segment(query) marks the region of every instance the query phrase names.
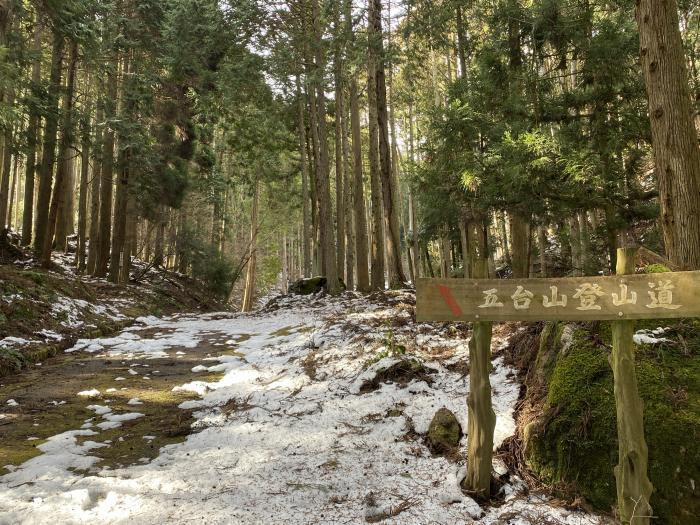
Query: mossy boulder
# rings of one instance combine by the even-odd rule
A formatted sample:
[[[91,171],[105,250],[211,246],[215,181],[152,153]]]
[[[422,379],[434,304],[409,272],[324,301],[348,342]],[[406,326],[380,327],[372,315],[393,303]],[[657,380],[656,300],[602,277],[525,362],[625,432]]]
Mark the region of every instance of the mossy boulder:
[[[316,277],[299,279],[289,286],[289,293],[299,295],[309,295],[318,293],[326,289],[327,285],[327,278],[322,276],[318,276]],[[341,285],[341,289],[345,290],[346,288],[344,283],[339,279]]]
[[[454,456],[458,452],[459,444],[463,434],[462,429],[455,415],[448,408],[443,407],[436,412],[429,426],[426,443],[431,451],[434,455]]]
[[[616,416],[612,370],[609,364],[611,335],[609,322],[583,325],[548,323],[543,331],[536,363],[528,374],[528,390],[540,392],[539,409],[541,416],[523,425],[521,434],[527,466],[544,481],[571,495],[582,495],[596,508],[609,512],[616,504],[616,490],[613,469],[618,462]],[[636,365],[640,394],[644,402],[645,434],[649,452],[649,476],[654,487],[651,502],[657,523],[685,525],[700,523],[700,320],[655,320],[639,322],[638,329],[668,328],[663,335],[664,341],[651,345],[636,346]]]

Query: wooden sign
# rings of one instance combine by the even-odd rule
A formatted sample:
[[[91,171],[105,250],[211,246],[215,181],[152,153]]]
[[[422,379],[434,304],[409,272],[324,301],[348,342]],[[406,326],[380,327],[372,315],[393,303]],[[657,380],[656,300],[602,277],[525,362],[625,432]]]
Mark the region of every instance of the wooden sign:
[[[700,317],[700,271],[573,278],[484,280],[473,279],[418,279],[416,317],[418,321],[525,321],[548,320],[624,320],[658,318]]]

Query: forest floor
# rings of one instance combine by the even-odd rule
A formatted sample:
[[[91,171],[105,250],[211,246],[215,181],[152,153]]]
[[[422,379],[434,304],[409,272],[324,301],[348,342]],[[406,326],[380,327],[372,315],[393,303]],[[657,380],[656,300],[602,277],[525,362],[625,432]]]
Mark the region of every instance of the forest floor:
[[[458,488],[464,473],[465,438],[457,458],[432,457],[424,438],[434,413],[443,406],[453,411],[466,429],[468,378],[467,325],[415,324],[414,293],[400,290],[366,297],[347,292],[340,297],[278,297],[253,314],[211,313],[142,318],[114,337],[77,340],[75,345],[43,366],[0,380],[0,458],[5,474],[0,477],[0,524],[51,523],[384,523],[585,524],[612,523],[606,518],[570,508],[530,489],[496,457],[495,466],[504,483],[496,502],[481,507]],[[520,389],[514,370],[504,364],[502,352],[515,326],[505,325],[496,328],[492,381],[497,421],[495,439],[497,446],[515,432],[514,411]]]
[[[102,337],[115,334],[133,323],[136,318],[148,314],[162,315],[182,311],[205,311],[222,307],[192,280],[180,274],[150,267],[139,261],[135,261],[132,274],[135,279],[127,286],[118,286],[104,279],[77,275],[73,264],[74,254],[54,253],[52,267],[48,270],[39,268],[30,251],[15,250],[17,257],[9,264],[0,264],[0,378],[34,366],[42,366],[46,360],[73,346],[79,337]]]

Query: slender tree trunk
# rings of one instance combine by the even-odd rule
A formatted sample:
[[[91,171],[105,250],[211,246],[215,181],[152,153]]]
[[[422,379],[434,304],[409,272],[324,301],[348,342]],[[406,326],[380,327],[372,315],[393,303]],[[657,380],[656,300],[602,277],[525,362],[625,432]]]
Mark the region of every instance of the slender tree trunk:
[[[640,35],[641,60],[649,103],[653,148],[660,195],[662,229],[668,258],[681,268],[692,270],[700,269],[700,151],[697,132],[693,120],[693,108],[691,103],[685,57],[679,26],[677,0],[638,0],[636,14]]]
[[[86,117],[81,124],[82,129],[81,164],[79,194],[78,219],[78,245],[76,255],[76,260],[78,271],[82,274],[86,268],[86,247],[87,225],[87,195],[89,174],[90,144],[90,128]]]
[[[99,227],[100,192],[101,172],[101,160],[98,151],[100,146],[103,142],[103,133],[101,128],[101,124],[104,116],[101,105],[98,106],[94,123],[95,130],[94,141],[92,179],[90,183],[90,207],[89,246],[87,258],[86,272],[91,275],[94,275],[97,256],[98,247]]]
[[[114,283],[122,283],[123,273],[122,266],[129,256],[129,252],[126,243],[129,193],[130,157],[131,153],[124,136],[119,136],[120,151],[118,165],[113,220],[113,227],[110,253],[109,280]],[[128,94],[130,90],[129,81],[127,80],[131,65],[130,56],[124,59],[123,69],[124,79],[121,96],[121,110],[120,118],[128,121],[132,113],[131,103]]]
[[[156,234],[154,246],[153,265],[159,267],[164,265],[164,249],[165,231],[167,219],[165,211],[162,206],[159,206],[157,211]]]
[[[361,130],[357,80],[357,73],[352,70],[349,81],[350,117],[351,122],[353,170],[353,189],[352,193],[355,243],[354,253],[356,262],[357,274],[357,289],[361,292],[368,292],[370,288],[369,265],[369,254],[367,230],[367,215],[365,203]],[[349,45],[353,50],[356,46],[352,26],[351,0],[345,0],[345,13],[346,33]]]
[[[251,209],[251,230],[250,237],[249,258],[246,275],[244,294],[242,304],[241,311],[246,312],[252,311],[255,292],[257,257],[258,214],[259,190],[259,184],[256,178],[254,185],[253,201]]]
[[[338,276],[337,257],[331,207],[329,176],[329,163],[327,138],[325,89],[323,83],[322,73],[325,69],[325,52],[322,38],[323,32],[321,13],[318,0],[311,0],[313,24],[313,31],[315,38],[315,60],[316,64],[315,87],[316,96],[315,102],[312,106],[312,122],[316,124],[318,131],[320,156],[316,176],[316,187],[319,203],[319,225],[321,258],[327,280],[327,289],[330,294],[336,294],[341,291]]]
[[[73,168],[71,153],[74,130],[73,113],[75,86],[75,80],[78,57],[78,45],[74,42],[71,46],[70,58],[68,68],[67,85],[64,108],[63,128],[59,150],[61,156],[58,163],[56,178],[51,199],[47,228],[43,240],[43,247],[41,259],[42,266],[49,268],[51,261],[51,253],[60,210],[66,201],[67,195],[73,188],[67,185],[71,178],[70,173]]]
[[[13,161],[12,164],[10,189],[9,200],[9,204],[7,218],[7,224],[9,228],[13,228],[14,224],[13,219],[13,213],[16,189],[17,184],[19,155],[12,156]]]
[[[51,194],[58,126],[58,117],[64,44],[64,38],[60,35],[54,34],[54,38],[51,63],[51,68],[47,101],[48,110],[46,114],[43,142],[43,148],[37,199],[35,211],[34,250],[38,258],[42,256],[49,220],[49,210]]]
[[[344,105],[344,79],[342,54],[343,52],[341,38],[336,39],[334,63],[335,97],[335,176],[336,198],[336,228],[337,250],[337,265],[339,277],[347,283],[345,276],[345,267],[346,245],[344,195],[344,182],[345,174],[342,149],[344,120],[345,116]],[[336,33],[341,35],[339,3],[336,3],[335,25]]]
[[[9,218],[8,214],[10,186],[12,166],[13,125],[8,125],[3,135],[3,144],[4,146],[0,160],[0,231],[4,230],[8,224]],[[4,102],[9,106],[14,105],[14,93],[11,89]]]
[[[115,139],[114,121],[116,117],[117,80],[117,72],[119,65],[119,60],[115,57],[107,73],[107,82],[108,92],[105,101],[105,117],[107,122],[104,137],[101,165],[100,200],[99,227],[99,234],[97,247],[97,255],[94,275],[98,277],[106,277],[110,256],[113,198],[114,155]]]
[[[547,264],[546,250],[548,245],[546,227],[545,225],[540,225],[538,228],[538,242],[540,262],[540,277],[544,278],[548,277]]]
[[[401,287],[406,280],[402,265],[400,250],[400,244],[399,213],[396,196],[395,182],[392,175],[387,100],[385,63],[381,11],[381,0],[369,0],[369,16],[368,33],[371,59],[368,67],[374,65],[375,73],[372,84],[367,89],[376,89],[376,99],[377,139],[378,137],[382,201],[385,235],[384,239],[386,248],[386,264],[389,276],[389,283],[391,287]]]
[[[368,110],[369,128],[369,166],[371,186],[371,201],[372,227],[371,250],[371,289],[376,290],[383,290],[385,286],[384,229],[384,216],[382,208],[383,197],[380,170],[378,117],[377,113],[376,70],[376,46],[368,45],[367,74]],[[368,25],[368,32],[372,35],[372,17]],[[373,0],[369,0],[369,5],[373,6]],[[371,41],[376,37],[371,37]]]
[[[499,235],[501,238],[501,245],[503,252],[504,261],[507,265],[512,267],[513,261],[512,261],[510,249],[508,239],[508,235],[506,223],[506,216],[505,212],[499,212],[497,216],[499,231]]]
[[[4,236],[4,231],[9,220],[8,214],[9,202],[9,190],[11,173],[12,143],[12,133],[13,127],[10,123],[5,131],[0,137],[0,232]],[[14,6],[12,2],[6,1],[0,3],[0,47],[4,48],[9,47],[9,40],[8,36],[12,29],[14,13],[13,14]],[[14,103],[14,87],[10,85],[7,92],[2,88],[0,88],[0,101],[11,107]]]
[[[527,278],[529,274],[529,224],[527,218],[517,213],[509,213],[510,221],[510,225],[512,256],[512,263],[513,277],[518,278]]]
[[[583,275],[591,275],[595,273],[595,268],[592,267],[591,255],[591,247],[590,230],[586,212],[579,212],[577,217],[579,225],[579,230],[581,243],[581,262]]]
[[[409,187],[409,227],[411,239],[411,252],[409,256],[412,260],[412,264],[414,271],[412,278],[415,285],[416,278],[420,277],[420,266],[419,262],[420,254],[420,250],[418,240],[418,226],[416,218],[416,210],[414,198],[413,189]],[[408,126],[409,124],[409,151],[411,170],[413,170],[415,165],[415,149],[414,128],[413,105],[412,98],[409,102]]]
[[[344,201],[343,205],[345,209],[344,214],[345,222],[346,268],[345,266],[346,285],[348,290],[353,290],[355,286],[355,248],[356,250],[353,220],[353,177],[350,159],[350,149],[348,137],[349,130],[347,109],[343,116],[342,145],[342,151],[344,167],[344,191],[343,193]]]
[[[26,135],[27,147],[23,211],[22,238],[21,242],[22,246],[29,246],[32,240],[32,231],[35,185],[35,179],[37,164],[37,148],[40,118],[37,110],[33,105],[30,109],[28,126]],[[41,25],[37,22],[35,26],[33,41],[33,52],[38,54],[33,62],[31,78],[32,82],[31,89],[33,95],[38,94],[39,86],[41,79],[41,62],[38,55],[41,49]]]
[[[581,234],[577,215],[575,215],[569,219],[571,252],[572,254],[572,268],[574,276],[583,276],[582,265]]]
[[[298,121],[300,168],[302,176],[302,195],[303,233],[302,237],[303,249],[303,277],[310,277],[312,268],[311,254],[312,234],[310,210],[309,177],[309,165],[307,156],[306,145],[307,140],[306,133],[304,96],[301,89],[301,84],[299,75],[297,75]]]

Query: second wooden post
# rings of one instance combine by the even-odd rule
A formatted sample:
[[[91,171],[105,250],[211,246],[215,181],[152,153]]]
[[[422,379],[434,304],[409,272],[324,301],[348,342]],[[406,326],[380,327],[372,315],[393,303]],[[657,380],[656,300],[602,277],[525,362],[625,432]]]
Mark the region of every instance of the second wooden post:
[[[635,328],[635,321],[624,320],[612,322],[613,349],[611,361],[614,377],[614,392],[616,404],[619,457],[619,462],[614,471],[616,479],[618,504],[620,521],[625,524],[638,525],[646,525],[650,523],[651,511],[649,500],[653,487],[647,476],[648,454],[644,433],[642,400],[639,395],[635,368],[634,345],[633,337]],[[617,274],[632,274],[636,271],[634,262],[636,248],[620,248],[617,254]]]
[[[470,368],[470,389],[467,402],[468,406],[468,428],[467,432],[468,442],[467,475],[465,481],[466,488],[482,498],[489,498],[492,464],[493,440],[496,418],[492,405],[490,378],[490,352],[492,332],[492,322],[474,322],[472,336],[469,342]],[[487,277],[487,260],[479,258],[476,262],[473,269],[473,277],[479,279]]]

